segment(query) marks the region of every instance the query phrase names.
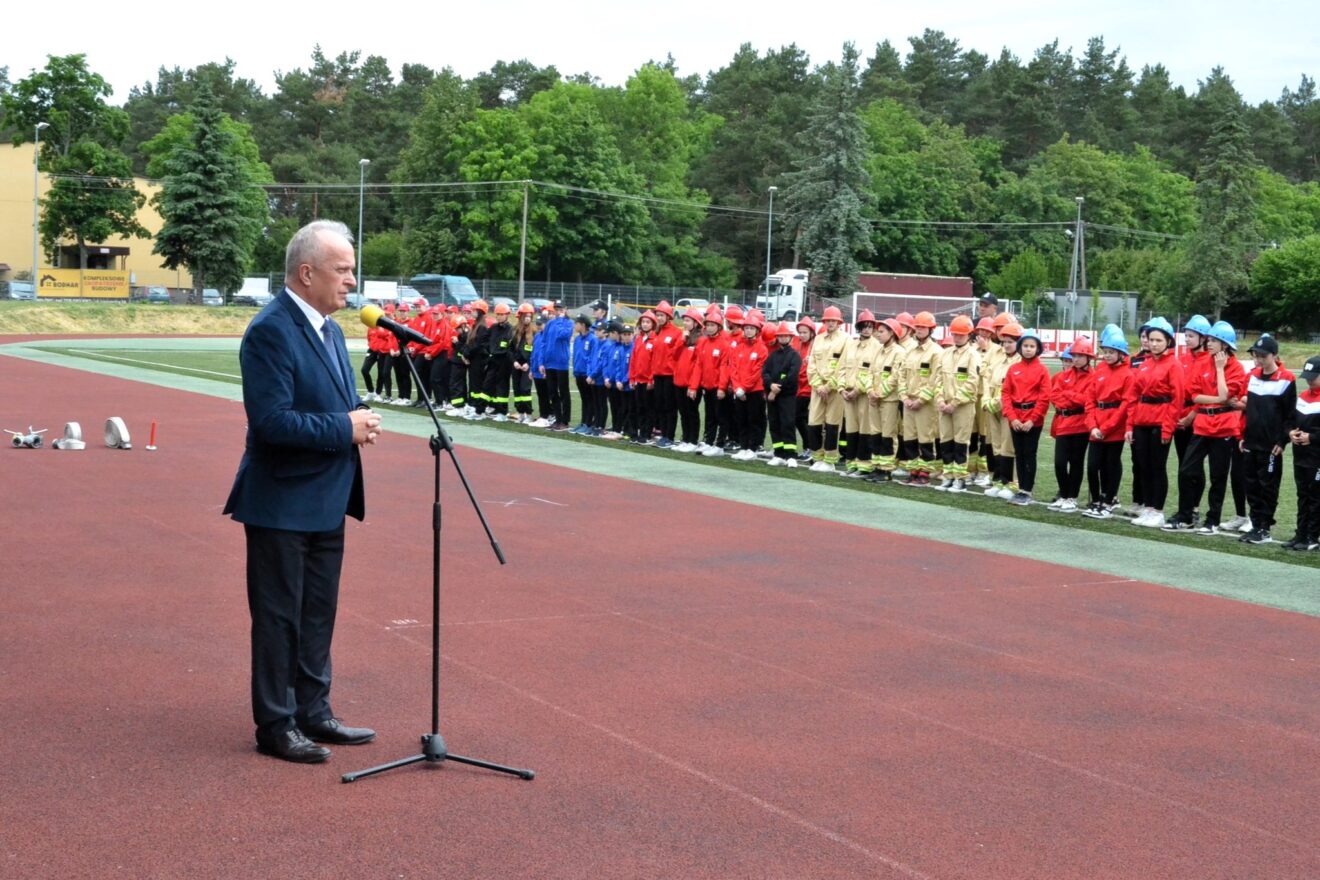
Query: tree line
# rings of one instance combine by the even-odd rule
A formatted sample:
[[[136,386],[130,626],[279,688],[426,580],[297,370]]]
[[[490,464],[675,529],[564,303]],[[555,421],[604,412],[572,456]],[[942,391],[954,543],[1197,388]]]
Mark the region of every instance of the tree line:
[[[819,65],[794,45],[763,51],[743,44],[727,64],[705,76],[680,76],[673,58],[643,64],[621,87],[524,61],[500,61],[472,79],[421,64],[404,64],[396,78],[385,58],[350,51],[331,58],[316,49],[306,67],[279,73],[269,96],[226,61],[160,71],[117,107],[108,105],[109,87],[78,56],[52,57],[45,69],[13,82],[0,72],[1,130],[18,144],[43,120],[42,164],[56,179],[42,218],[46,248],[63,236],[93,242],[110,230],[133,235],[131,173],[159,179],[166,229],[154,246],[172,265],[201,266],[216,286],[248,271],[277,272],[291,231],[316,216],[356,221],[360,180],[364,183],[364,273],[386,276],[436,270],[480,277],[517,277],[525,203],[528,278],[722,288],[755,287],[765,272],[769,189],[776,186],[771,263],[809,266],[822,292],[845,291],[859,268],[972,276],[979,288],[1027,300],[1068,283],[1077,197],[1083,197],[1088,282],[1091,288],[1137,291],[1145,308],[1222,315],[1243,325],[1299,330],[1320,326],[1320,103],[1309,75],[1271,102],[1246,103],[1223,68],[1213,68],[1192,92],[1174,84],[1162,64],[1134,70],[1098,36],[1077,54],[1052,42],[1024,60],[1005,50],[993,59],[930,29],[900,49],[885,41],[864,59],[853,45]]]

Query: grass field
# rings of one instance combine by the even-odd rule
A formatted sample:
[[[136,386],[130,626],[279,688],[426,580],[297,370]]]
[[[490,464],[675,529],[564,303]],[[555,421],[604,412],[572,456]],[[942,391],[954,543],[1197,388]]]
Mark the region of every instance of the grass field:
[[[1284,550],[1277,544],[1256,547],[1239,543],[1234,536],[1207,537],[1134,527],[1121,518],[1098,522],[1077,514],[1057,514],[1038,504],[1024,509],[973,493],[957,495],[895,485],[875,485],[828,475],[814,474],[805,469],[770,469],[760,462],[746,463],[689,456],[694,467],[751,468],[789,480],[801,480],[834,484],[858,493],[896,493],[918,501],[1017,518],[1142,538],[1154,542],[1188,544],[1219,552],[1269,559],[1320,568],[1320,553],[1297,553]],[[237,384],[241,381],[236,352],[192,351],[182,347],[175,349],[144,349],[66,347],[54,343],[40,348],[72,356]],[[550,443],[594,443],[614,446],[639,455],[655,455],[672,459],[677,453],[568,434],[550,434],[514,424],[498,424],[487,421],[480,424],[489,429],[539,433]],[[1296,500],[1291,475],[1291,461],[1287,458],[1274,536],[1277,542],[1291,539],[1296,515]],[[1053,469],[1054,442],[1048,435],[1042,435],[1035,498],[1048,502],[1058,491]],[[1170,453],[1170,490],[1165,512],[1171,514],[1177,505],[1176,456]],[[1126,461],[1121,498],[1130,498],[1130,461]],[[1231,491],[1225,501],[1224,520],[1234,515]],[[581,412],[574,389],[573,412]],[[386,413],[397,408],[377,405]],[[565,445],[563,454],[571,455],[571,446]],[[1084,502],[1087,490],[1084,481],[1082,491]]]

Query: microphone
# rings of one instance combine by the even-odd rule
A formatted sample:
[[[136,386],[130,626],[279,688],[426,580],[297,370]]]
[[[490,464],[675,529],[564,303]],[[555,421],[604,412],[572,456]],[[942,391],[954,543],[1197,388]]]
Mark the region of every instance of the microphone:
[[[360,319],[364,325],[374,328],[378,327],[390,331],[401,341],[427,347],[432,346],[434,342],[412,328],[385,317],[383,311],[378,306],[369,304],[362,307],[360,314]]]

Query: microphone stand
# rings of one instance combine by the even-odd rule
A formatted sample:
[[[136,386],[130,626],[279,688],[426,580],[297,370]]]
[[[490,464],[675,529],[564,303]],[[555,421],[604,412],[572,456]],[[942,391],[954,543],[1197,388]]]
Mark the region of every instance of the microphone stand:
[[[432,699],[430,732],[421,736],[422,753],[363,770],[343,774],[341,782],[350,783],[362,778],[423,761],[434,764],[452,761],[520,777],[525,780],[534,779],[534,770],[516,768],[450,753],[439,731],[440,645],[441,504],[441,467],[439,454],[442,449],[447,452],[489,540],[494,553],[500,564],[507,564],[504,555],[463,472],[455,453],[452,440],[442,426],[430,397],[429,388],[423,384],[415,364],[405,351],[404,356],[432,419],[436,433],[430,439],[430,448],[434,463],[434,494],[432,524],[433,537],[432,554]]]

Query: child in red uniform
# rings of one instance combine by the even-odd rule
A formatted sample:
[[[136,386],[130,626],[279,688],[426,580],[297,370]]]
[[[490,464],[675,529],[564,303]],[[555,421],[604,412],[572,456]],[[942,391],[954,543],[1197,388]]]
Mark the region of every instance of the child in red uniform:
[[[1095,350],[1090,339],[1082,335],[1071,346],[1072,366],[1056,375],[1051,384],[1051,399],[1055,412],[1051,425],[1051,437],[1055,440],[1054,465],[1059,497],[1049,508],[1062,512],[1073,512],[1077,510],[1089,433],[1087,425],[1086,406],[1090,397],[1094,374],[1090,365]]]
[[[816,335],[817,329],[813,320],[809,317],[803,316],[796,324],[797,336],[791,342],[801,361],[796,396],[795,428],[802,441],[798,447],[802,450],[797,457],[800,461],[810,461],[812,452],[808,443],[808,427],[811,390],[807,377],[808,360],[812,343]]]
[[[738,436],[735,441],[743,448],[731,457],[736,460],[747,461],[754,460],[765,436],[764,386],[762,372],[766,357],[766,349],[760,338],[762,323],[760,313],[753,310],[747,316],[743,325],[743,340],[727,362],[727,376],[733,402],[734,423]]]
[[[1175,339],[1173,328],[1165,318],[1157,317],[1147,324],[1149,354],[1135,373],[1129,390],[1126,440],[1132,444],[1134,472],[1140,474],[1143,508],[1133,522],[1136,526],[1161,528],[1165,521],[1163,510],[1168,491],[1167,466],[1169,446],[1173,438],[1185,395],[1183,370],[1173,351]]]
[[[1127,359],[1128,343],[1122,331],[1117,325],[1110,324],[1105,327],[1101,334],[1102,359],[1095,368],[1086,403],[1086,421],[1089,442],[1087,469],[1090,504],[1083,512],[1085,516],[1107,520],[1118,505],[1117,496],[1122,477],[1122,454],[1126,424],[1127,397],[1132,375]]]
[[[700,414],[697,401],[689,391],[693,375],[697,372],[696,348],[701,337],[701,329],[704,323],[703,315],[694,308],[688,308],[683,315],[684,342],[675,359],[673,379],[681,429],[681,440],[673,447],[675,451],[687,453],[697,452],[700,433]]]
[[[1002,395],[1002,410],[1010,425],[1018,475],[1019,490],[1008,499],[1010,503],[1020,506],[1031,504],[1034,486],[1038,445],[1050,401],[1050,378],[1048,370],[1040,361],[1041,342],[1036,330],[1026,330],[1018,341],[1017,352],[1021,360],[1010,365],[1004,380]]]
[[[719,457],[724,451],[716,444],[720,420],[720,405],[724,395],[724,387],[720,384],[724,361],[728,351],[723,330],[723,316],[718,307],[712,305],[702,319],[702,335],[696,344],[693,367],[688,380],[687,395],[693,403],[704,402],[704,420],[702,440],[695,451],[707,457]]]
[[[1193,402],[1195,414],[1192,428],[1193,434],[1178,469],[1179,510],[1162,528],[1170,531],[1194,529],[1194,514],[1205,488],[1204,460],[1209,459],[1210,481],[1208,504],[1204,522],[1197,532],[1204,535],[1217,535],[1233,455],[1240,441],[1241,415],[1229,402],[1246,394],[1247,380],[1245,372],[1235,356],[1236,338],[1234,327],[1220,320],[1208,331],[1208,355],[1193,362],[1194,373],[1185,376],[1185,393]]]

